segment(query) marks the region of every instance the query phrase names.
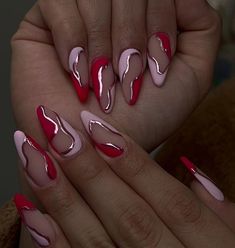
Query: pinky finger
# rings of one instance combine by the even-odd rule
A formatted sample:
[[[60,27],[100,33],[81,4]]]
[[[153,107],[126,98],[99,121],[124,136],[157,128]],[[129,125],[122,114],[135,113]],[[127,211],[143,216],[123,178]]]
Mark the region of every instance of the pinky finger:
[[[26,229],[29,233],[36,247],[61,248],[69,248],[70,246],[63,233],[59,227],[49,215],[43,214],[29,201],[21,194],[15,194],[14,201],[19,214],[24,225]]]
[[[230,227],[233,232],[235,232],[235,204],[227,199],[225,198],[224,202],[219,201],[213,197],[208,192],[198,181],[194,180],[191,184],[191,188],[192,190],[197,196],[205,205],[216,213],[216,215],[220,217],[223,221],[225,223]]]

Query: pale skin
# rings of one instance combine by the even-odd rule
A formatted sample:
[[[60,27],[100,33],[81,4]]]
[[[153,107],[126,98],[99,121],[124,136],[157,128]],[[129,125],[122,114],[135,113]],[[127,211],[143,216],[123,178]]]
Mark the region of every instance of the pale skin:
[[[12,97],[15,116],[19,128],[33,136],[46,148],[46,142],[36,118],[35,109],[38,105],[43,104],[58,112],[77,129],[83,130],[79,115],[81,109],[89,109],[113,125],[119,130],[127,134],[141,146],[148,151],[155,147],[168,137],[194,109],[209,89],[212,74],[212,70],[219,42],[220,21],[216,13],[203,0],[193,1],[176,1],[176,12],[179,28],[183,31],[178,37],[176,54],[174,56],[164,87],[159,89],[154,86],[148,70],[146,70],[142,89],[137,105],[131,107],[126,104],[122,96],[120,87],[117,87],[115,106],[111,114],[106,115],[101,112],[95,98],[91,96],[85,105],[80,104],[65,70],[67,61],[68,49],[56,50],[51,32],[47,27],[37,4],[29,11],[12,40],[13,55],[12,62]],[[160,11],[158,18],[162,20],[162,29],[170,29],[166,23],[166,18]],[[59,25],[53,34],[65,33],[68,26]],[[70,45],[78,40],[72,41],[70,36],[64,35]],[[116,60],[118,52],[114,53],[114,68],[117,68]],[[76,173],[76,168],[72,168],[69,174]],[[74,33],[74,30],[67,30],[67,33]],[[176,25],[174,19],[171,27]],[[57,52],[60,58],[58,59]]]

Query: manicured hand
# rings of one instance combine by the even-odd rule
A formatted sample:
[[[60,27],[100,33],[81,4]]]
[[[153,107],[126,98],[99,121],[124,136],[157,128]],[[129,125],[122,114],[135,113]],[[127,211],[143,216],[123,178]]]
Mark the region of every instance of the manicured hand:
[[[127,247],[141,248],[145,247],[206,248],[217,247],[230,248],[235,246],[235,205],[224,198],[223,194],[211,180],[185,157],[181,158],[183,163],[196,178],[193,187],[194,193],[162,169],[158,164],[151,160],[148,154],[129,137],[92,113],[85,111],[81,112],[81,119],[89,139],[86,138],[82,130],[75,130],[69,123],[54,112],[44,107],[39,107],[38,112],[44,132],[48,138],[49,153],[44,150],[31,138],[20,131],[15,132],[16,147],[23,163],[22,171],[33,191],[47,212],[54,221],[41,214],[30,202],[26,201],[24,197],[17,195],[15,201],[26,227],[38,246],[43,247],[61,247],[59,241],[69,241],[64,247]]]
[[[139,144],[147,150],[153,149],[176,130],[197,105],[208,90],[211,82],[213,67],[219,42],[220,32],[220,21],[215,11],[209,6],[205,0],[149,1],[119,1],[90,1],[76,0],[57,1],[53,0],[47,1],[40,0],[36,3],[23,20],[12,40],[12,96],[14,113],[19,127],[30,134],[36,136],[42,143],[42,138],[34,114],[35,109],[39,104],[44,104],[59,112],[77,128],[81,128],[79,117],[80,111],[85,108],[90,109],[101,116],[121,130],[128,134]],[[116,99],[114,105],[114,73],[118,74],[122,82],[121,86],[116,82]],[[93,83],[93,89],[99,101],[99,105],[93,94],[87,99],[89,81]],[[87,100],[85,104],[80,103],[71,83],[71,76],[81,101]],[[100,106],[106,112],[110,112],[111,106],[115,106],[111,113],[105,116],[100,110]],[[133,106],[128,106],[122,96],[123,92],[128,103],[137,103]],[[139,95],[141,75],[144,71],[142,87]]]

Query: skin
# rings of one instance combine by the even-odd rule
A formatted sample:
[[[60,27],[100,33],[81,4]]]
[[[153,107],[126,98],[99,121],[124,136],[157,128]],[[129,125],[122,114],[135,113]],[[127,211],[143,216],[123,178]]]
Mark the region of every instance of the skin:
[[[43,187],[30,183],[31,187],[45,209],[61,228],[69,243],[73,247],[122,247],[166,247],[171,246],[179,248],[184,247],[194,248],[199,247],[224,247],[224,240],[226,240],[226,247],[233,247],[235,243],[234,226],[230,224],[234,222],[235,212],[234,204],[227,200],[219,201],[214,198],[197,182],[193,182],[192,188],[198,197],[184,185],[164,171],[158,164],[151,159],[147,153],[127,136],[121,133],[106,136],[112,144],[118,142],[124,150],[122,155],[114,158],[106,155],[92,146],[88,139],[82,138],[84,147],[75,157],[65,160],[50,148],[51,154],[49,155],[53,160],[58,172],[57,178],[46,184]],[[70,174],[75,166],[78,172],[75,181]],[[83,158],[88,155],[97,161],[93,164]],[[52,242],[50,247],[59,247],[56,243]],[[104,125],[108,125],[101,120]],[[70,183],[67,178],[71,179]]]
[[[46,148],[46,143],[36,118],[35,109],[38,105],[43,104],[58,112],[77,129],[83,129],[78,113],[83,109],[90,109],[120,130],[127,134],[146,150],[150,151],[164,140],[181,125],[184,120],[193,110],[201,100],[209,88],[211,80],[213,66],[219,42],[220,21],[216,13],[203,1],[193,1],[177,0],[175,9],[179,27],[183,31],[178,37],[177,49],[164,87],[160,89],[153,85],[149,70],[145,72],[142,90],[137,104],[133,107],[127,106],[121,95],[120,86],[117,87],[116,100],[115,106],[111,114],[105,115],[101,112],[94,97],[90,97],[86,105],[80,105],[66,72],[58,59],[56,46],[53,41],[53,37],[37,4],[31,9],[22,22],[18,30],[12,39],[12,99],[14,111],[18,128],[32,135]],[[149,19],[153,18],[154,14],[165,15],[161,13],[151,13]],[[154,24],[148,33],[154,31]],[[63,30],[64,26],[62,22],[59,27]],[[185,13],[185,9],[190,10]],[[132,120],[135,115],[135,121]]]

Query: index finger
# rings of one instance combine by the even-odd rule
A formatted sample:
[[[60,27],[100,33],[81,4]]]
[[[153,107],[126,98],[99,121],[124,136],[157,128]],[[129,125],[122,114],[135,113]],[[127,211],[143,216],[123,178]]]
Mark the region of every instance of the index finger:
[[[181,240],[186,247],[223,247],[225,239],[229,241],[231,248],[235,243],[235,237],[231,230],[226,226],[222,222],[218,217],[198,200],[190,190],[166,172],[152,160],[150,159],[148,154],[131,140],[128,136],[120,133],[114,128],[98,117],[84,110],[81,114],[82,121],[88,133],[91,137],[98,152],[101,156],[111,167],[115,172],[120,177],[128,184],[143,198],[150,204],[155,211],[176,236]],[[208,238],[210,242],[208,245]]]

